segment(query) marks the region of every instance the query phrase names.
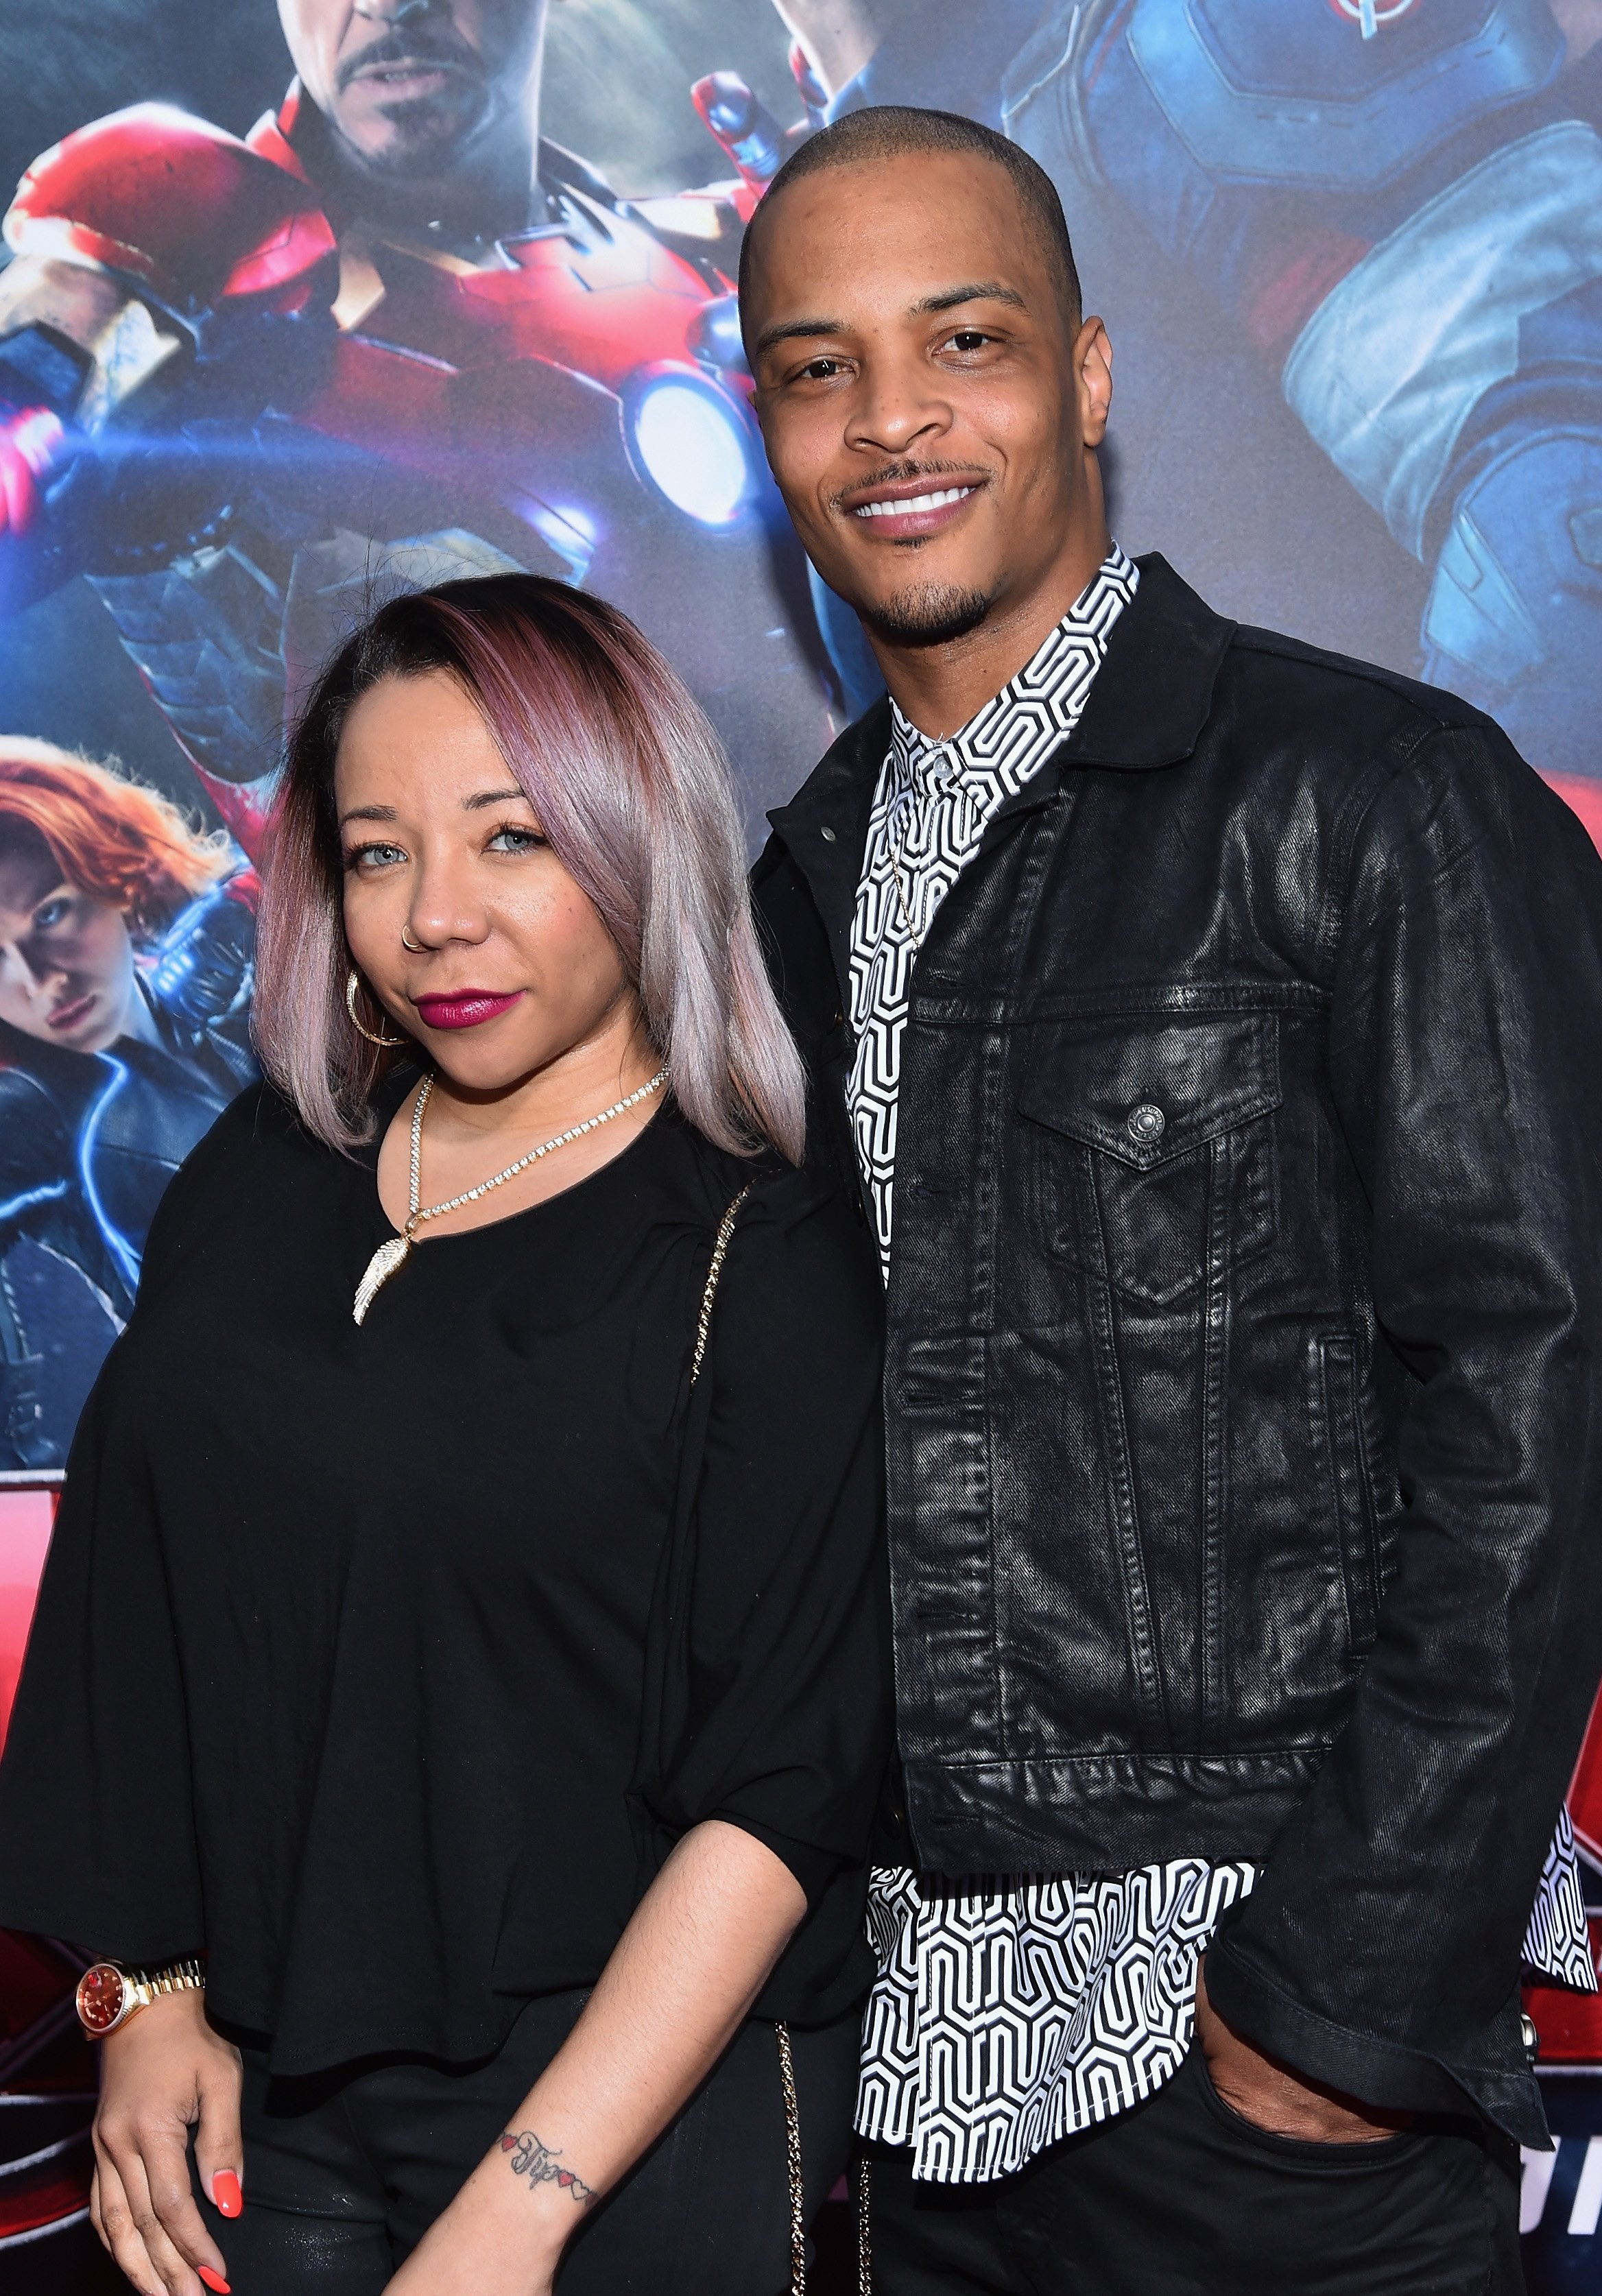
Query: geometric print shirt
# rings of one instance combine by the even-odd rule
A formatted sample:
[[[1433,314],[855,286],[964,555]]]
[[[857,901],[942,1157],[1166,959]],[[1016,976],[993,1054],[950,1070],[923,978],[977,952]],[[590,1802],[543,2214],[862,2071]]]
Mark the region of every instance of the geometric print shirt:
[[[1114,545],[1093,581],[1022,671],[956,734],[938,742],[923,735],[891,702],[891,738],[873,803],[850,939],[850,1016],[855,1049],[847,1096],[858,1152],[876,1216],[882,1265],[889,1275],[900,1052],[912,966],[936,911],[977,848],[995,811],[1030,780],[1076,726],[1116,620],[1139,585],[1138,569]]]
[[[901,1867],[872,1870],[867,1923],[879,1972],[867,2010],[855,2127],[866,2139],[912,2148],[914,2178],[941,2183],[982,2182],[1019,2169],[1044,2146],[1128,2108],[1156,2089],[1179,2066],[1190,2042],[1197,1963],[1224,1909],[1252,1889],[1255,1867],[1187,1857],[1125,1874],[921,1878]],[[874,799],[850,938],[850,1016],[855,1046],[847,1103],[887,1279],[891,1254],[900,1056],[913,965],[936,911],[978,848],[994,812],[1043,765],[1077,725],[1115,621],[1138,588],[1139,571],[1114,545],[1091,584],[1022,671],[956,734],[932,742],[891,704],[891,738]],[[1565,1819],[1549,1864],[1532,1936],[1553,1972],[1592,1982],[1579,1880]]]

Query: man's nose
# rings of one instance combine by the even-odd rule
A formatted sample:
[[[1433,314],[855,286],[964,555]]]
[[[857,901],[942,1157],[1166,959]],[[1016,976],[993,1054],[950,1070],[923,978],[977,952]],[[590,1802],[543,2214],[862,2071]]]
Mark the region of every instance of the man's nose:
[[[897,363],[882,366],[874,364],[867,369],[847,425],[848,444],[903,456],[918,444],[937,438],[949,428],[952,417],[950,401],[941,388],[940,378],[916,365]]]
[[[432,12],[437,0],[354,0],[354,12],[364,19],[392,27],[398,27]]]

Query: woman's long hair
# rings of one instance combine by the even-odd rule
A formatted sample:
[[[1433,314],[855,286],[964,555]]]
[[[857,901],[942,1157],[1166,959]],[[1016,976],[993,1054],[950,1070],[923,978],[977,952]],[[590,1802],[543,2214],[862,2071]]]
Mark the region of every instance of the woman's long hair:
[[[226,834],[198,832],[166,796],[104,767],[36,739],[0,735],[0,849],[15,842],[45,846],[66,882],[123,912],[135,942],[152,940],[189,901],[226,873],[231,860]]]
[[[626,617],[599,600],[541,577],[511,574],[447,584],[390,601],[325,665],[293,729],[263,889],[253,1019],[261,1062],[316,1136],[346,1151],[372,1136],[371,1094],[390,1057],[352,1029],[344,1001],[350,959],[342,922],[342,869],[333,791],[336,750],[349,708],[382,678],[449,673],[472,699],[555,851],[595,906],[620,950],[653,1049],[669,1065],[674,1093],[687,1119],[719,1146],[745,1153],[768,1142],[799,1163],[805,1132],[803,1070],[769,986],[750,912],[741,831],[727,766],[709,722],[664,660]]]

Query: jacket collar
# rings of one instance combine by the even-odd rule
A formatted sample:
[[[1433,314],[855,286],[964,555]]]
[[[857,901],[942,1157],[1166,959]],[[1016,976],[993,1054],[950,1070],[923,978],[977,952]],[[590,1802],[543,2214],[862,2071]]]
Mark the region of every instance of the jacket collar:
[[[1141,577],[1138,589],[1111,633],[1105,659],[1093,683],[1083,713],[1062,752],[1064,764],[1144,770],[1183,762],[1194,753],[1212,710],[1213,686],[1237,625],[1214,613],[1157,553],[1136,560]]]
[[[850,931],[875,791],[891,739],[891,704],[884,696],[839,736],[790,804],[768,813],[769,823],[806,880],[827,931],[844,1009],[849,1009]]]
[[[1137,559],[1141,578],[1134,597],[1120,615],[1078,724],[1054,758],[996,813],[986,839],[1019,813],[1049,800],[1074,767],[1138,770],[1179,764],[1193,755],[1212,709],[1214,685],[1236,625],[1213,613],[1159,554]],[[806,878],[827,931],[842,991],[849,992],[850,931],[875,790],[891,738],[889,700],[882,700],[839,737],[790,804],[769,813],[768,821]]]

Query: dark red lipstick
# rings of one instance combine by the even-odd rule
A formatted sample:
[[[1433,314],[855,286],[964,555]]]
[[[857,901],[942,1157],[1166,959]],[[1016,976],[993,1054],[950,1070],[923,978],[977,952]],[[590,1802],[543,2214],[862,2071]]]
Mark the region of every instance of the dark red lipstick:
[[[501,1015],[518,1001],[522,991],[498,993],[473,988],[456,992],[418,996],[412,1002],[424,1025],[434,1029],[464,1029],[479,1026]]]

